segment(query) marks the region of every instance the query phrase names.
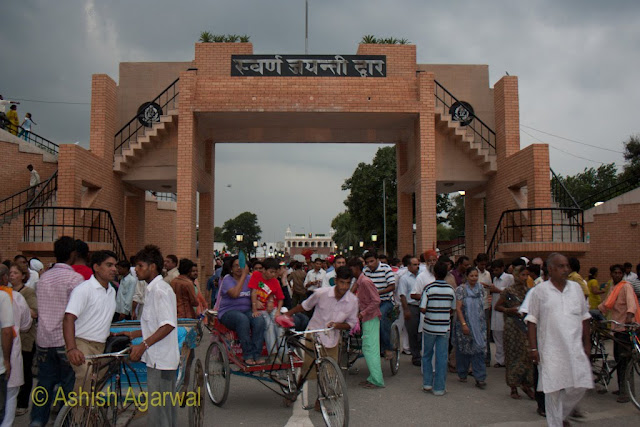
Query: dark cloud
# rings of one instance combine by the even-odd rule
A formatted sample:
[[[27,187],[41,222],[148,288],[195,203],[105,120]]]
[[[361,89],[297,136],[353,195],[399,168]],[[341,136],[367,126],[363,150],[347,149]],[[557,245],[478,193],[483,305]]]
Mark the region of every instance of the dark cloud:
[[[310,0],[309,48],[312,53],[355,53],[359,39],[366,34],[407,38],[417,45],[419,63],[489,63],[491,85],[507,72],[519,76],[521,124],[614,150],[621,150],[621,142],[640,129],[633,107],[640,97],[640,86],[636,83],[640,59],[636,52],[640,39],[637,21],[640,3],[632,0],[609,2],[590,0],[516,2],[507,0],[446,2],[361,0]],[[304,0],[189,0],[180,2],[163,0],[67,0],[63,1],[23,0],[4,8],[0,20],[0,42],[3,61],[0,70],[0,93],[16,98],[89,103],[91,73],[107,73],[116,79],[119,61],[187,61],[193,59],[193,46],[200,32],[250,34],[256,53],[299,53],[304,51]],[[370,161],[378,147],[371,145],[269,145],[227,145],[218,147],[216,223],[242,210],[256,210],[269,239],[278,239],[287,224],[326,232],[332,217],[343,208],[340,185],[360,161]],[[19,113],[31,112],[38,125],[34,130],[58,142],[88,142],[90,106],[23,102]],[[534,137],[522,134],[522,146],[538,141],[551,143],[551,165],[562,174],[573,173],[596,164],[562,153],[557,148],[595,161],[623,163],[621,155],[568,142],[528,130]],[[233,182],[232,192],[219,187],[223,181]]]

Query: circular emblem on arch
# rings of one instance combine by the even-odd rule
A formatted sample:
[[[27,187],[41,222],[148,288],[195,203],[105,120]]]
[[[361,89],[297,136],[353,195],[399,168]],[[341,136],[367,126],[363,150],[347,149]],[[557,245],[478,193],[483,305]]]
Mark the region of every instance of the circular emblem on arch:
[[[470,124],[474,117],[474,111],[472,106],[468,103],[464,101],[458,101],[451,105],[449,110],[449,114],[451,115],[453,120],[459,122],[461,126],[466,126]]]
[[[143,126],[150,127],[155,123],[160,121],[160,117],[163,113],[160,105],[154,102],[145,102],[139,107],[137,116],[139,121]]]

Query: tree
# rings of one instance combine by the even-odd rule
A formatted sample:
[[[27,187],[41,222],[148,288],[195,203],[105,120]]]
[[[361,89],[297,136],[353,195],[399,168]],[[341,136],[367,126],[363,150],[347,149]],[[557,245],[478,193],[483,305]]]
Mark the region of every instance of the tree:
[[[216,239],[221,239],[222,237],[223,230],[222,227],[215,226],[214,229],[214,238]],[[217,240],[219,241],[221,240]]]
[[[631,135],[628,141],[624,142],[624,153],[623,155],[626,162],[623,168],[623,171],[620,177],[620,180],[625,180],[635,178],[640,180],[640,135]]]
[[[351,245],[356,246],[360,240],[361,237],[357,235],[349,211],[345,211],[338,214],[331,222],[331,226],[335,231],[333,235],[333,241],[341,248],[346,248]]]
[[[448,213],[447,217],[447,221],[452,230],[451,233],[452,239],[465,235],[465,196],[457,194],[451,198],[452,206]]]
[[[258,224],[257,215],[250,212],[243,212],[236,217],[228,220],[223,224],[221,236],[222,240],[230,251],[236,251],[240,249],[244,251],[247,255],[254,251],[253,242],[259,240],[261,236],[261,228]],[[242,243],[236,240],[236,236],[241,234],[243,237]]]
[[[370,243],[370,236],[374,232],[379,236],[377,246],[380,247],[383,240],[383,181],[385,186],[386,206],[386,235],[387,249],[388,253],[394,253],[397,246],[397,191],[395,146],[379,148],[371,164],[361,162],[356,168],[351,177],[345,180],[341,189],[351,191],[344,203],[347,208],[354,232],[358,238]]]
[[[378,150],[371,164],[361,163],[355,169],[351,177],[346,180],[341,189],[351,191],[345,202],[346,211],[339,214],[332,220],[332,228],[336,231],[333,238],[335,242],[343,247],[354,246],[363,239],[368,247],[371,243],[370,237],[373,231],[378,235],[378,247],[382,247],[383,219],[382,194],[382,183],[385,179],[387,226],[387,250],[390,254],[394,253],[397,247],[397,194],[396,171],[396,153],[394,147],[390,146]],[[449,221],[448,214],[454,206],[448,194],[437,194],[436,212],[438,224],[443,224]],[[462,207],[462,228],[453,230],[445,226],[439,228],[439,236],[445,233],[450,234],[456,237],[464,233],[464,210]]]
[[[618,182],[618,177],[615,163],[610,163],[601,165],[596,169],[592,167],[586,168],[580,173],[565,177],[559,176],[567,190],[579,204],[593,195],[614,185]]]
[[[209,43],[213,41],[213,35],[208,31],[205,31],[201,32],[199,40],[200,43]]]

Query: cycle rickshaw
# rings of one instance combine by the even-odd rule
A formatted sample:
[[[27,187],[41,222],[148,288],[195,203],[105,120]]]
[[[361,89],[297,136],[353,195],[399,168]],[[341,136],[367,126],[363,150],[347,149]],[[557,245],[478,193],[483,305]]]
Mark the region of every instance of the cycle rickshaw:
[[[286,324],[283,316],[276,318],[276,322],[283,327],[284,331],[277,344],[276,356],[270,358],[265,364],[255,365],[246,365],[242,357],[242,351],[236,333],[228,329],[217,320],[217,313],[210,310],[207,314],[208,321],[207,327],[211,332],[212,341],[206,353],[204,372],[207,391],[212,402],[219,407],[228,399],[231,375],[236,375],[255,379],[277,394],[281,396],[290,404],[296,401],[303,390],[303,386],[312,370],[317,371],[318,398],[322,415],[327,426],[347,426],[349,415],[346,383],[338,365],[332,358],[324,356],[325,352],[321,342],[316,339],[317,335],[332,329],[297,331],[292,329],[293,324]],[[307,369],[303,369],[303,356],[312,357],[314,362]],[[266,347],[263,347],[263,355],[267,355]]]
[[[131,340],[125,336],[115,336],[108,339],[104,354],[86,356],[89,373],[85,380],[91,384],[83,389],[91,390],[91,398],[87,405],[77,406],[64,405],[55,420],[54,427],[79,426],[124,426],[141,414],[140,408],[149,403],[144,395],[146,391],[146,365],[143,361],[135,362],[128,361],[128,353],[131,345],[136,345],[142,343],[142,337]],[[201,398],[191,400],[185,397],[189,391],[191,396],[200,396],[204,382],[204,374],[201,359],[196,360],[193,379],[191,370],[195,355],[195,349],[201,341],[203,332],[201,320],[189,319],[179,319],[177,329],[180,352],[180,361],[177,373],[176,396],[183,396],[179,403],[180,407],[189,406],[189,426],[203,426],[204,408]],[[140,330],[140,321],[123,321],[112,324],[110,332],[114,333]]]

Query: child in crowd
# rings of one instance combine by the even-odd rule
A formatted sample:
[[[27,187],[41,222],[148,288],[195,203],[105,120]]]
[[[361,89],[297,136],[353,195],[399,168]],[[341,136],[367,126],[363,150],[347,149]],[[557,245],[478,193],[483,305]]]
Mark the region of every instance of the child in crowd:
[[[269,354],[275,352],[276,340],[278,336],[278,328],[275,322],[275,316],[279,314],[283,304],[284,296],[280,283],[277,277],[280,267],[277,260],[273,258],[267,258],[262,263],[264,269],[261,271],[254,270],[251,276],[248,286],[251,290],[252,312],[254,317],[263,316],[265,323],[265,340]]]

